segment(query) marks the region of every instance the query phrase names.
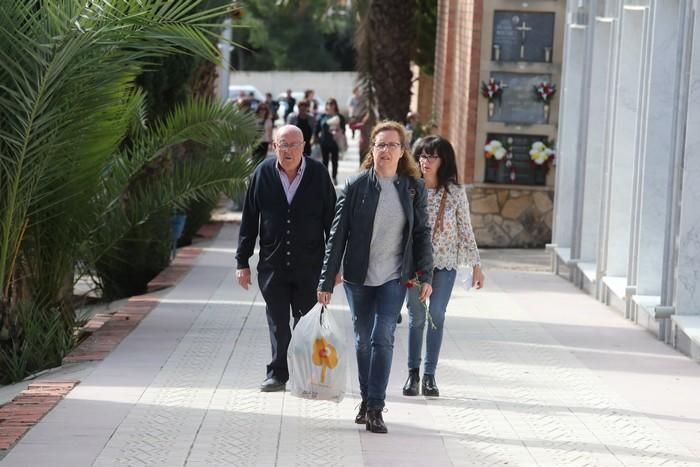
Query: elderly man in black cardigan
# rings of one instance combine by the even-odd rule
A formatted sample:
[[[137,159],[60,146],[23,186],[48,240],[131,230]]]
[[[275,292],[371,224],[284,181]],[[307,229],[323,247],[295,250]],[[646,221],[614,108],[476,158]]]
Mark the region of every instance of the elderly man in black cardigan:
[[[249,264],[258,236],[260,245],[258,268],[258,283],[265,302],[273,358],[267,367],[267,376],[260,387],[262,392],[283,391],[289,377],[287,363],[287,350],[291,337],[290,310],[295,323],[314,306],[317,300],[316,291],[325,250],[325,245],[334,215],[336,197],[334,188],[327,170],[321,163],[303,155],[304,139],[300,129],[287,124],[279,129],[272,145],[277,158],[265,160],[257,167],[247,190],[236,256],[237,263],[236,280],[246,290],[252,282]]]

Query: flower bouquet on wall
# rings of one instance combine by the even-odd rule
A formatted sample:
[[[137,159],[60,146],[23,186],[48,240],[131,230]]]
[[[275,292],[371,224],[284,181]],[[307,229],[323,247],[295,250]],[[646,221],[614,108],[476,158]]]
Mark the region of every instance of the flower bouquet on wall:
[[[536,167],[540,167],[544,170],[545,174],[550,170],[555,158],[555,152],[553,148],[553,143],[546,141],[537,141],[533,143],[529,152],[530,156],[530,163]]]
[[[495,106],[495,101],[498,100],[500,101],[503,91],[506,86],[500,81],[493,78],[490,78],[487,83],[482,81],[481,88],[481,92],[482,96],[488,99],[488,115],[490,119],[493,115]]]
[[[550,104],[551,100],[555,94],[557,89],[555,84],[549,83],[545,81],[534,86],[534,90],[536,101],[544,103],[544,115],[545,121],[549,122],[549,116]]]
[[[512,152],[510,143],[503,144],[502,142],[496,139],[487,142],[484,148],[485,152],[485,158],[495,160],[499,164],[503,163],[508,170],[509,174],[509,178],[511,182],[515,182],[516,178],[515,169],[512,162]]]

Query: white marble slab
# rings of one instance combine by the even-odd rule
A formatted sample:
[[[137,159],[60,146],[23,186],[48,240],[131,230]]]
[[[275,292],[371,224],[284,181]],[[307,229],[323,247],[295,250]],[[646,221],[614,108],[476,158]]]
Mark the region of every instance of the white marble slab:
[[[700,182],[700,131],[696,131],[700,126],[700,28],[695,28],[693,39],[688,102],[687,128],[684,157],[684,169],[680,208],[681,212],[678,247],[678,260],[676,274],[676,296],[675,301],[676,313],[680,315],[700,315],[700,208]]]
[[[667,83],[678,82],[681,67],[680,42],[680,16],[681,0],[665,0],[661,2],[654,2],[651,19],[649,62],[649,80],[646,111],[643,116],[646,120],[640,153],[639,180],[635,183],[639,188],[639,218],[637,248],[635,254],[635,272],[637,292],[643,295],[660,295],[662,286],[662,269],[664,265],[664,245],[672,240],[668,224],[672,215],[668,209],[669,199],[673,192],[669,190],[674,152],[668,149],[673,147],[677,122],[675,118],[677,107],[670,104],[677,98],[677,89]]]
[[[580,225],[580,219],[575,218],[575,181],[579,158],[583,157],[579,136],[581,126],[584,122],[586,116],[581,112],[574,112],[569,109],[580,109],[583,104],[583,86],[584,80],[586,35],[588,30],[585,26],[575,25],[569,25],[566,38],[562,79],[560,124],[558,139],[559,148],[556,161],[556,180],[554,216],[552,242],[563,247],[570,247],[573,240],[573,229]]]
[[[631,9],[625,8],[622,13],[619,61],[615,85],[614,122],[611,135],[612,141],[612,151],[608,154],[609,178],[607,206],[607,231],[605,235],[605,247],[603,264],[605,274],[612,276],[627,276],[628,270],[629,252],[632,228],[633,185],[638,144],[638,116],[640,108],[643,42],[639,38],[644,36],[644,25],[646,18],[646,9]]]
[[[602,156],[604,151],[607,123],[610,68],[610,55],[614,45],[614,34],[615,24],[613,20],[597,18],[595,22],[595,33],[593,47],[592,71],[588,89],[589,99],[588,132],[587,136],[585,164],[583,171],[584,178],[582,215],[579,239],[579,245],[573,245],[578,253],[578,258],[585,261],[594,261],[597,257],[601,199],[602,179]]]

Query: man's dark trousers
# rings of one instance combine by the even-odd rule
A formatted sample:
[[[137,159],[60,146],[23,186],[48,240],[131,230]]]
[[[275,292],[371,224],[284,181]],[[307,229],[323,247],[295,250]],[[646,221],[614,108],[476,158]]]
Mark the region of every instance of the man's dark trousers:
[[[296,325],[301,316],[305,315],[317,302],[316,290],[319,280],[320,270],[264,270],[258,272],[258,282],[261,292],[266,303],[266,311],[270,337],[272,354],[272,359],[267,368],[267,378],[274,377],[283,383],[289,379],[289,374],[287,362],[287,351],[291,339],[290,318],[290,311]]]

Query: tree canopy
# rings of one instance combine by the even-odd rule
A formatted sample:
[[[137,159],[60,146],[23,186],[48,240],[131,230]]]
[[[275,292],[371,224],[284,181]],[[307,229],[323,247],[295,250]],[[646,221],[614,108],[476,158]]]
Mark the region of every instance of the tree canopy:
[[[233,39],[238,45],[232,57],[232,66],[238,70],[299,70],[322,71],[353,71],[355,66],[352,39],[354,27],[351,11],[332,0],[241,0],[242,18],[237,21]]]

